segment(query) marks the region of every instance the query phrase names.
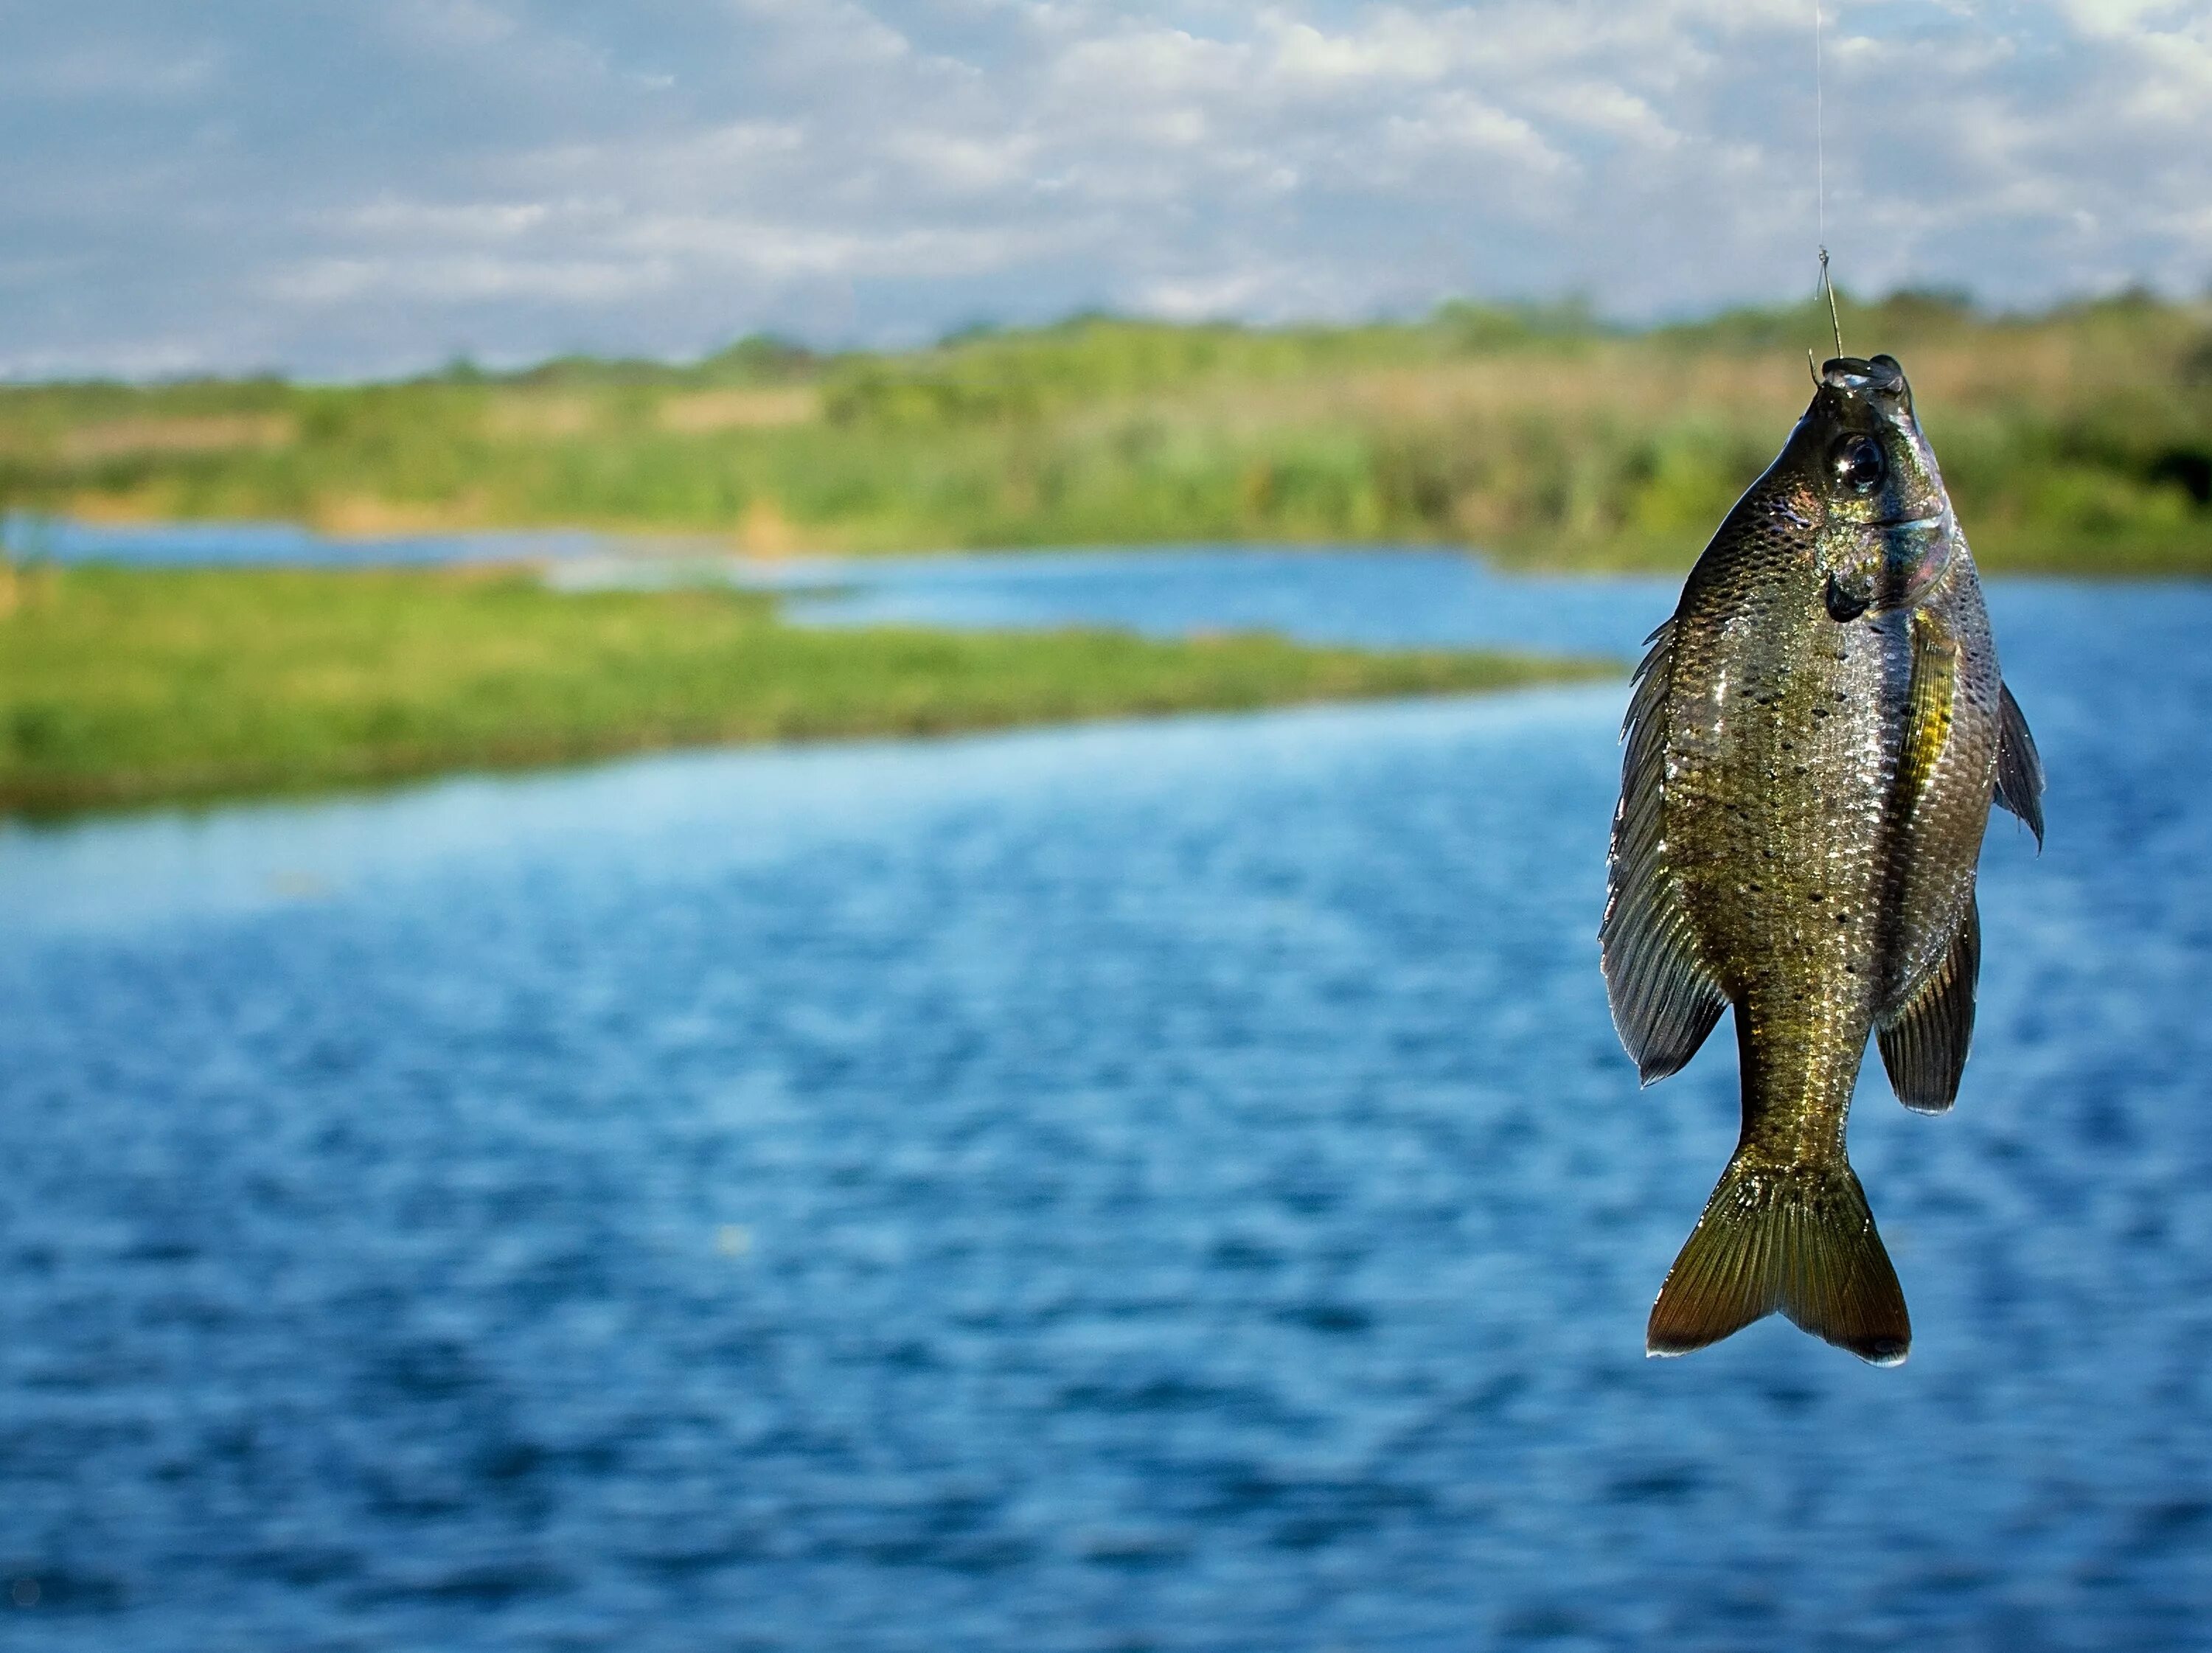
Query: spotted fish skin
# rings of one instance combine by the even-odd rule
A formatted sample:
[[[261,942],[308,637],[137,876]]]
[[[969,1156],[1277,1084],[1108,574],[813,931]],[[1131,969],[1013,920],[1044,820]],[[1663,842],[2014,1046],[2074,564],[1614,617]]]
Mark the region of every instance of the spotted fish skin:
[[[1911,1335],[1904,1298],[1844,1150],[1845,1123],[1867,1039],[1878,1030],[1893,1084],[1910,1107],[1939,1112],[1954,1099],[1970,1036],[1980,938],[1973,885],[1987,814],[1997,792],[2040,830],[2040,763],[2002,678],[1973,562],[1894,360],[1832,360],[1782,453],[1723,520],[1639,670],[1631,706],[1601,945],[1616,1025],[1648,1084],[1686,1063],[1725,1010],[1734,1010],[1743,1081],[1740,1146],[1656,1303],[1646,1341],[1652,1353],[1686,1353],[1778,1310],[1814,1334],[1881,1364],[1903,1359]]]

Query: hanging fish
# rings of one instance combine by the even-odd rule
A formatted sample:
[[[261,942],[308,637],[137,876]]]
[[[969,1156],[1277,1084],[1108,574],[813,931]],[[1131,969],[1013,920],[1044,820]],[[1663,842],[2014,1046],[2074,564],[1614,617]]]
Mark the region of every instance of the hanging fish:
[[[1992,797],[2042,836],[2040,758],[2019,707],[2003,684],[1975,569],[1898,362],[1881,356],[1827,361],[1809,406],[1775,462],[1734,507],[1689,575],[1674,617],[1656,632],[1633,683],[1601,943],[1613,1018],[1646,1085],[1680,1070],[1732,1006],[1741,1063],[1741,1141],[1658,1295],[1647,1328],[1650,1353],[1674,1356],[1714,1343],[1771,1312],[1876,1364],[1903,1360],[1911,1335],[1905,1298],[1845,1150],[1845,1121],[1868,1036],[1875,1033],[1892,1085],[1908,1109],[1939,1114],[1954,1103],[1972,1028],[1979,946],[1975,870]]]

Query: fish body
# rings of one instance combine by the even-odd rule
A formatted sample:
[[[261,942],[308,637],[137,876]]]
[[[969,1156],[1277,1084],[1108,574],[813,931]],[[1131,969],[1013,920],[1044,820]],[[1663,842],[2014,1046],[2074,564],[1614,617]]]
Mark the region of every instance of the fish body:
[[[1653,1354],[1686,1353],[1778,1310],[1809,1331],[1880,1364],[1902,1360],[1911,1343],[1907,1307],[1844,1148],[1845,1122],[1868,1037],[1877,1033],[1892,1083],[1908,1107],[1939,1113],[1954,1101],[1971,1033],[1979,948],[1975,868],[1992,799],[2014,809],[2040,833],[2040,760],[2002,675],[1974,566],[1897,362],[1878,356],[1832,360],[1783,452],[1723,521],[1638,671],[1630,709],[1601,946],[1616,1026],[1647,1084],[1680,1069],[1731,1008],[1741,1059],[1742,1124],[1738,1148],[1654,1305],[1646,1345]]]

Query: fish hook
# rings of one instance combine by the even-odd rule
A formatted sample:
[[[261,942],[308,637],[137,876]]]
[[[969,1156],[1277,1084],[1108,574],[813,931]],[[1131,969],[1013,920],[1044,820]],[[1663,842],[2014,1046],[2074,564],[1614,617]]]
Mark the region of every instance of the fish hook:
[[[1825,293],[1831,319],[1836,354],[1839,358],[1844,354],[1840,329],[1840,323],[1834,289],[1830,273],[1830,254],[1823,244],[1819,248],[1821,289]]]

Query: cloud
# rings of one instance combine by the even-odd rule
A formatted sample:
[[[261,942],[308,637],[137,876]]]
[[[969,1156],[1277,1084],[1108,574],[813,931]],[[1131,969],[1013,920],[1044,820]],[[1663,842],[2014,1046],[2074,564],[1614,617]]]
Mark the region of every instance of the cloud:
[[[1806,291],[1816,222],[1808,0],[1488,0],[1465,4],[1311,0],[380,0],[313,11],[233,1],[89,0],[21,13],[0,88],[0,374],[276,367],[336,376],[411,368],[462,349],[503,362],[572,349],[684,354],[762,328],[829,343],[911,341],[979,319],[1030,321],[1091,307],[1267,319],[1416,310],[1449,295],[1580,293],[1624,315],[1668,314]],[[1850,285],[1948,284],[2021,304],[2132,279],[2199,291],[2212,261],[2212,15],[2193,0],[1829,0],[1826,237]]]
[[[483,253],[457,256],[314,259],[272,270],[263,289],[271,300],[311,311],[377,299],[452,304],[523,296],[591,305],[643,299],[670,283],[672,271],[647,260],[595,261],[506,257]]]

